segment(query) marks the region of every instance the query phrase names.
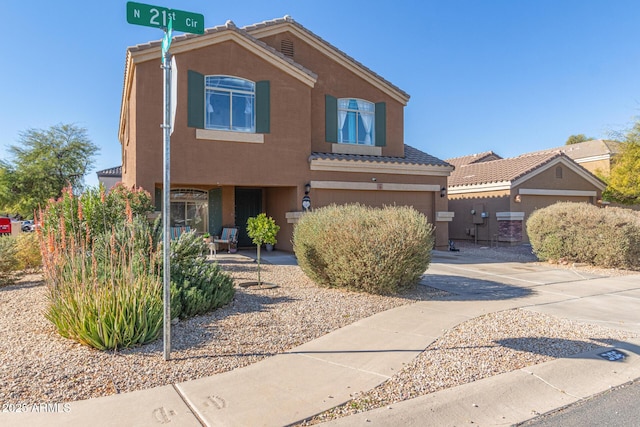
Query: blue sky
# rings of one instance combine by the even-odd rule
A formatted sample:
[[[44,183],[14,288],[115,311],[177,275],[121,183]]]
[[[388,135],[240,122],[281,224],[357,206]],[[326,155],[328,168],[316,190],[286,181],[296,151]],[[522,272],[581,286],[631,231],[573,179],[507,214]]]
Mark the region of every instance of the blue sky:
[[[640,59],[639,38],[640,4],[637,0],[327,0],[252,0],[236,1],[152,0],[139,2],[204,14],[206,28],[233,20],[238,27],[291,14],[295,20],[409,93],[411,98],[405,110],[405,143],[442,159],[491,150],[508,157],[530,151],[563,145],[569,135],[582,133],[599,139],[629,127],[640,111]],[[120,147],[117,137],[126,47],[162,38],[161,30],[126,23],[126,1],[24,1],[0,0],[4,17],[1,76],[3,101],[0,106],[0,158],[7,159],[9,145],[17,143],[20,132],[30,128],[44,129],[59,123],[72,123],[86,128],[92,141],[102,150],[86,180],[88,185],[97,185],[95,171],[121,164]]]

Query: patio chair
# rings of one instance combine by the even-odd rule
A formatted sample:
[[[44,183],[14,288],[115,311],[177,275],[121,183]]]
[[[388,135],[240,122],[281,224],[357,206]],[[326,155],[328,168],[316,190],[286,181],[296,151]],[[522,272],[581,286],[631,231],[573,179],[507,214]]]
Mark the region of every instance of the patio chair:
[[[179,238],[182,233],[188,232],[191,230],[190,226],[175,226],[170,228],[170,234],[171,240],[175,240]]]
[[[237,245],[238,233],[238,229],[233,227],[224,227],[220,236],[214,236],[212,245],[213,247],[214,256],[218,256],[217,255],[218,244],[226,244],[228,253],[230,253],[232,248],[236,249]]]

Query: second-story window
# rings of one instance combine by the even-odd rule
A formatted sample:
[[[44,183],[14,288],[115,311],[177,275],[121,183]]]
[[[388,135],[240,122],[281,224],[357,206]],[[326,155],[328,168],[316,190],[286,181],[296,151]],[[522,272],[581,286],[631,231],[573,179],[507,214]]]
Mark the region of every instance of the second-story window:
[[[205,128],[210,129],[244,132],[255,132],[255,83],[250,81],[235,77],[219,75],[205,77]]]
[[[375,145],[375,104],[368,101],[357,99],[342,98],[338,100],[338,143],[346,143],[368,145]]]

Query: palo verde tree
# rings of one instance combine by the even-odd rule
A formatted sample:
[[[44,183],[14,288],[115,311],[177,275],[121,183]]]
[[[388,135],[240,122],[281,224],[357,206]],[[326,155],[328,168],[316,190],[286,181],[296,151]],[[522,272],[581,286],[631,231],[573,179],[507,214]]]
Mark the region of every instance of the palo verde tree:
[[[622,151],[614,160],[609,177],[607,179],[608,186],[603,196],[608,200],[627,205],[640,204],[640,118],[625,136]]]
[[[80,191],[83,185],[84,177],[93,164],[93,159],[100,149],[89,140],[86,129],[72,124],[59,124],[46,129],[30,129],[21,133],[18,140],[19,144],[10,146],[9,151],[13,157],[13,161],[0,161],[0,211],[30,217],[39,206],[44,206],[49,199],[60,197],[64,188],[70,186],[76,191]]]

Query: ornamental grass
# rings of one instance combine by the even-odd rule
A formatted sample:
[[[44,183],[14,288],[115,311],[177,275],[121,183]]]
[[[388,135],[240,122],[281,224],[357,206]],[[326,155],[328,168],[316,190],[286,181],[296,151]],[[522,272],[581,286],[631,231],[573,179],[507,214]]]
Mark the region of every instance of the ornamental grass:
[[[37,222],[44,225],[37,230],[42,257],[43,272],[47,286],[48,305],[45,314],[61,335],[101,350],[122,348],[155,340],[159,335],[163,322],[162,286],[154,260],[154,244],[148,223],[140,217],[134,216],[127,201],[124,215],[126,220],[108,224],[106,214],[101,225],[109,231],[94,235],[83,215],[83,201],[75,196],[68,189],[60,200],[50,203],[46,210],[38,212]]]

